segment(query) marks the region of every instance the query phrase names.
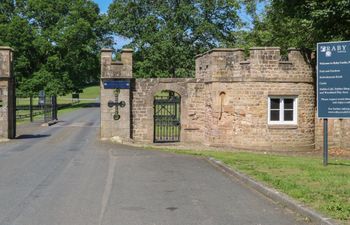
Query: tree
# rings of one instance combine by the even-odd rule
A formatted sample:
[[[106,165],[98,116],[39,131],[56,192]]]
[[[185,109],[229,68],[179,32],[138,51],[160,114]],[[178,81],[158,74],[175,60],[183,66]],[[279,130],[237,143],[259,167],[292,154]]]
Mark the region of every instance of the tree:
[[[250,41],[259,45],[270,45],[280,46],[284,49],[291,47],[297,47],[303,49],[315,49],[317,42],[350,40],[350,0],[340,0],[336,1],[330,0],[321,1],[313,0],[295,0],[291,1],[285,0],[271,0],[265,1],[267,5],[266,10],[266,14],[262,16],[261,20],[256,20],[254,29],[249,36]]]
[[[91,1],[83,0],[74,0],[70,1],[60,0],[53,1],[47,0],[2,0],[0,7],[0,45],[8,45],[14,48],[15,52],[14,70],[18,88],[18,93],[24,95],[37,95],[38,91],[43,89],[49,94],[58,95],[80,90],[87,84],[93,81],[97,81],[99,72],[99,61],[98,56],[101,45],[111,45],[110,39],[103,25],[107,23],[105,18],[99,14],[99,10],[97,5]]]
[[[243,24],[240,19],[237,12],[241,5],[238,0],[215,1],[197,0],[186,0],[182,1],[176,0],[157,1],[153,0],[115,0],[110,6],[108,12],[112,29],[117,34],[128,38],[132,40],[128,47],[132,47],[136,51],[134,55],[135,62],[134,69],[137,77],[180,77],[192,75],[194,68],[194,59],[195,55],[218,46],[224,47],[236,43],[235,33]]]

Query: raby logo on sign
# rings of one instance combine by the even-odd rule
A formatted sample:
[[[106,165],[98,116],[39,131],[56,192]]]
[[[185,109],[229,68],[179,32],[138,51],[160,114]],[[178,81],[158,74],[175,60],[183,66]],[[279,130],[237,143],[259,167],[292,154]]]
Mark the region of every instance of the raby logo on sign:
[[[346,53],[347,52],[346,49],[347,46],[345,45],[338,45],[340,44],[336,45],[327,46],[321,45],[320,48],[320,52],[325,53],[326,58],[327,57],[331,57],[332,56],[332,52],[342,53]]]

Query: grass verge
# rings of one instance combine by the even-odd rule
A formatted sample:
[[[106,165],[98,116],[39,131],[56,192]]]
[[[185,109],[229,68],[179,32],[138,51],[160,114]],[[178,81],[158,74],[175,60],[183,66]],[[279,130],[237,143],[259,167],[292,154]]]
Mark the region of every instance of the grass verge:
[[[350,224],[350,160],[336,160],[330,161],[329,167],[323,167],[321,157],[299,156],[286,156],[267,154],[240,152],[195,151],[193,150],[179,150],[167,149],[166,151],[182,154],[186,154],[207,157],[211,157],[221,161],[232,168],[242,172],[265,184],[278,190],[286,194],[335,219],[340,220],[346,224]]]
[[[78,102],[73,102],[71,98],[71,94],[69,94],[65,96],[58,96],[57,101],[59,105],[62,104],[68,105],[58,110],[58,116],[62,115],[62,114],[76,110],[80,108],[89,107],[94,106],[92,107],[96,107],[96,103],[99,98],[100,92],[100,87],[98,86],[88,86],[90,87],[86,87],[80,95],[80,101]],[[19,110],[16,112],[18,116],[20,114],[27,115],[28,117],[23,118],[19,119],[19,117],[16,121],[16,124],[19,125],[26,123],[29,123],[29,101],[30,102],[29,98],[17,98],[16,100],[16,104],[19,105],[23,106],[28,106],[28,110]],[[34,121],[42,121],[44,116],[43,113],[42,114],[33,116]],[[38,104],[39,100],[38,98],[33,98],[33,105]],[[40,110],[37,111],[40,112]]]

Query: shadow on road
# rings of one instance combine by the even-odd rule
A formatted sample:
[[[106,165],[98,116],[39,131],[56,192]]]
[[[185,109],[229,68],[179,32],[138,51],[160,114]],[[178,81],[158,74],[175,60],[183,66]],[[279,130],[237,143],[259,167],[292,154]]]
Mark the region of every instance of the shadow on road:
[[[71,105],[72,104],[68,104],[59,106],[58,105],[59,109],[68,108],[98,108],[100,107],[100,103],[78,103]]]
[[[43,135],[39,134],[35,135],[34,133],[34,135],[28,134],[24,134],[23,135],[19,135],[19,136],[15,138],[17,139],[32,139],[43,138],[51,136],[52,135]]]

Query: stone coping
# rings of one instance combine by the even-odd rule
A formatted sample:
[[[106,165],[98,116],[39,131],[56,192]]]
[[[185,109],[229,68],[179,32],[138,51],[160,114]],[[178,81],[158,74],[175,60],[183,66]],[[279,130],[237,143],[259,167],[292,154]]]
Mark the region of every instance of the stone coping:
[[[165,83],[173,83],[175,82],[182,83],[180,82],[185,83],[196,82],[201,83],[199,82],[204,82],[204,79],[200,78],[201,79],[197,78],[135,78],[136,81],[147,81],[145,80],[152,82],[152,81],[156,82]]]
[[[200,54],[196,55],[195,58],[196,59],[203,56],[207,54],[209,54],[213,52],[242,52],[245,50],[241,48],[215,48]],[[269,50],[280,51],[280,47],[253,47],[249,48],[249,51],[262,50],[260,51]],[[288,51],[293,51],[291,50],[299,51],[298,49],[294,48],[289,48]]]
[[[131,53],[135,51],[134,50],[130,48],[124,48],[126,49],[122,49],[121,52],[122,53],[127,52]]]
[[[280,50],[280,47],[252,47],[250,48],[248,49],[250,50]]]
[[[130,53],[134,52],[134,50],[130,48],[126,48],[121,50],[122,54],[124,52],[130,52]],[[109,48],[103,48],[102,47],[101,52],[113,52],[113,49]],[[1,45],[0,48],[1,50]]]
[[[256,77],[248,77],[241,76],[237,77],[221,77],[206,79],[203,81],[206,83],[215,83],[219,82],[226,83],[245,82],[262,82],[267,83],[265,82],[274,83],[303,83],[312,84],[314,83],[311,77],[309,78],[294,78],[292,77],[288,79],[284,79],[281,77],[274,78]]]
[[[213,52],[237,52],[242,51],[243,53],[244,49],[240,48],[215,48],[213,49],[212,49],[201,54],[197,54],[195,57],[195,59],[205,55],[208,54],[212,53]]]
[[[8,50],[13,51],[13,49],[11,47],[7,46],[0,46],[0,50]]]

